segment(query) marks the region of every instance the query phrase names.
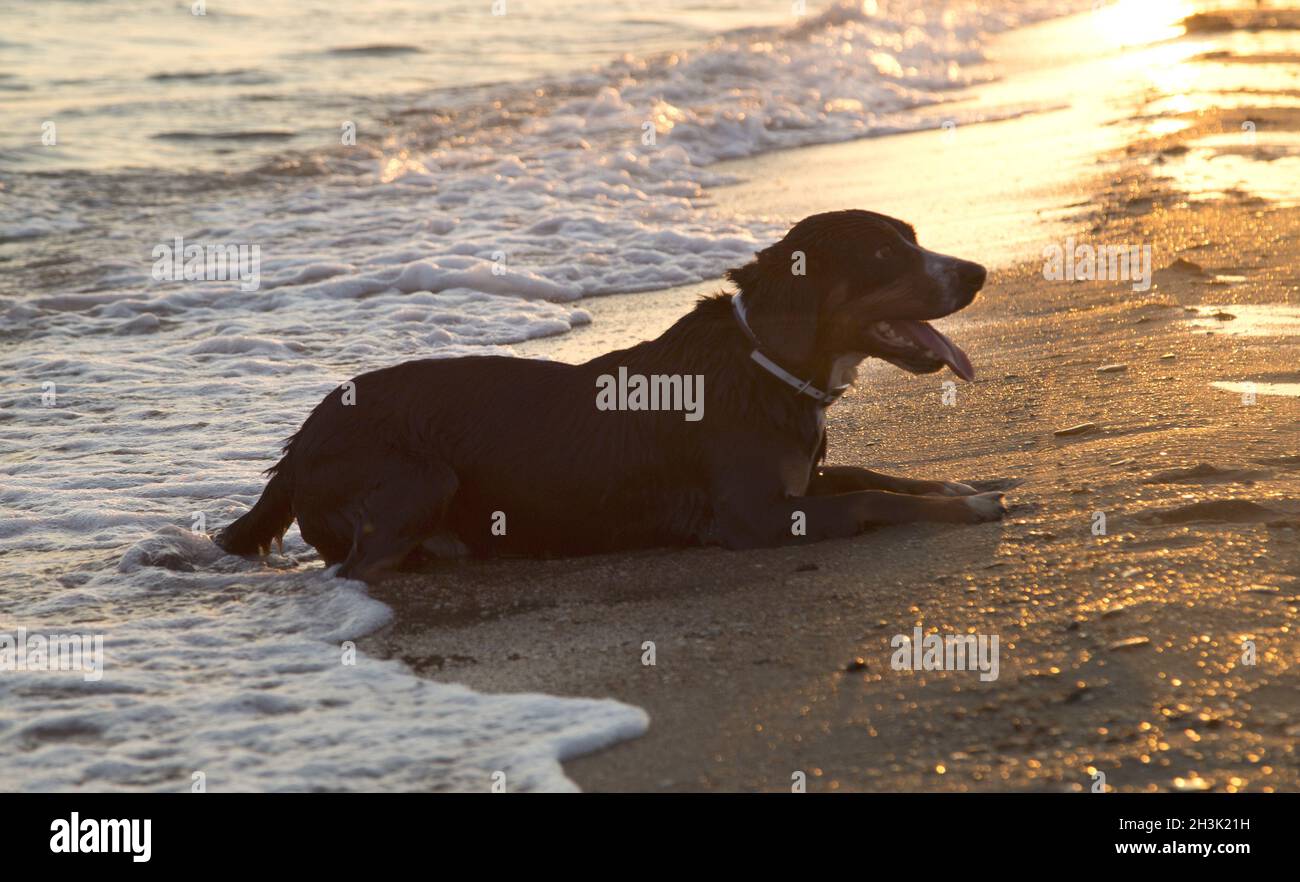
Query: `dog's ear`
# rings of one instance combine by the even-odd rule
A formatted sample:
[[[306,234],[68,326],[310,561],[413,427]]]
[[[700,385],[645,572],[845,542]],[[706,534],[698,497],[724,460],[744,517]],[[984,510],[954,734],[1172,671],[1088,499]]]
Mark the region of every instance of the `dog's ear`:
[[[750,326],[765,348],[775,353],[782,363],[791,368],[803,367],[812,360],[818,331],[818,317],[821,304],[817,288],[807,276],[793,274],[790,260],[772,257],[769,249],[759,253],[755,260],[741,267],[729,270],[726,275],[743,295]]]

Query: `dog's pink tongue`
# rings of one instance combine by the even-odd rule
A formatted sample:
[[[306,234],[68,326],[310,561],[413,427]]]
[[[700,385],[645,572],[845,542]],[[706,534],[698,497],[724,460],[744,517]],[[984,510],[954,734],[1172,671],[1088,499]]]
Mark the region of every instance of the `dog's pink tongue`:
[[[912,320],[895,320],[890,323],[896,330],[908,336],[921,346],[935,354],[956,374],[964,380],[973,381],[975,374],[972,363],[963,350],[941,333],[925,322]]]

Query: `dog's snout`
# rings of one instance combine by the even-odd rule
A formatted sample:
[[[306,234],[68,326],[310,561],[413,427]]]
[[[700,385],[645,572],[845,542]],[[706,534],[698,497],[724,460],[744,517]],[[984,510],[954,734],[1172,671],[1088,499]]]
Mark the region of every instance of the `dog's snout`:
[[[972,291],[977,291],[984,286],[987,276],[987,271],[982,265],[968,261],[962,261],[957,268],[957,276],[962,287]]]

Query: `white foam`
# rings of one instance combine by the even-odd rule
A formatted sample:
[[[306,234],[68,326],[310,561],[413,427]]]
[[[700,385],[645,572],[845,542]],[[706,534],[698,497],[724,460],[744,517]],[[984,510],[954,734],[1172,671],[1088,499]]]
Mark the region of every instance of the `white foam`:
[[[107,577],[88,587],[136,610],[129,619],[43,631],[28,620],[29,633],[103,633],[104,677],[94,684],[72,673],[6,674],[0,678],[0,736],[6,747],[0,766],[0,790],[189,790],[194,774],[202,771],[208,791],[323,790],[489,791],[495,773],[504,772],[506,790],[573,790],[558,761],[644,732],[648,720],[641,710],[613,701],[569,699],[538,695],[481,695],[463,687],[416,678],[400,663],[355,655],[355,664],[345,664],[346,641],[386,624],[392,611],[368,597],[362,585],[313,573],[285,575],[234,563],[206,540],[173,526],[138,542],[126,554],[113,585]],[[242,570],[236,574],[213,573],[212,566],[222,559]],[[2,621],[0,631],[13,632],[18,622]],[[137,574],[124,590],[120,573]]]

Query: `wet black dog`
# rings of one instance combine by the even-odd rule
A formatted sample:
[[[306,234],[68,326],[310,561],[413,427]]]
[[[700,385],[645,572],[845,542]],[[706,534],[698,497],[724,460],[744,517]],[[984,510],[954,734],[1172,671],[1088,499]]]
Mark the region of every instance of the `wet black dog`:
[[[739,293],[706,298],[660,337],[579,365],[492,356],[418,360],[362,375],[326,396],[288,443],[258,504],[215,537],[224,550],[244,555],[265,550],[297,519],[304,539],[344,576],[366,579],[407,558],[431,538],[450,533],[474,554],[571,554],[649,546],[714,543],[737,549],[851,536],[871,525],[916,521],[977,522],[1001,518],[1001,496],[961,484],[891,477],[851,466],[818,467],[825,450],[824,415],[865,357],[879,357],[918,374],[949,367],[965,380],[974,377],[970,361],[958,347],[926,323],[968,306],[986,279],[981,265],[923,250],[909,224],[856,209],[808,217],[748,265],[727,273]]]

